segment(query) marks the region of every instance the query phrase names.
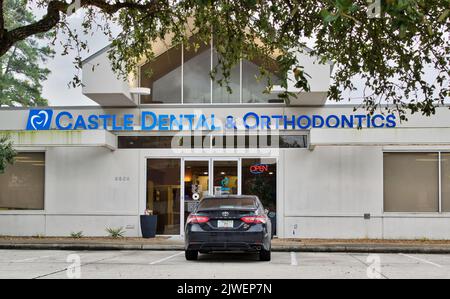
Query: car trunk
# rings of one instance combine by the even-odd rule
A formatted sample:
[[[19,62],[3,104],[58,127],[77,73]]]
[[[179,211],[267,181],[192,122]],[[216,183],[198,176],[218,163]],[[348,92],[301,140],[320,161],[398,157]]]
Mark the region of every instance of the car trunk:
[[[247,230],[250,226],[241,221],[241,217],[255,215],[256,211],[255,209],[238,209],[240,210],[232,209],[215,209],[213,210],[209,210],[199,211],[198,214],[200,215],[209,217],[210,220],[206,223],[202,225],[202,229],[209,231],[243,231]]]

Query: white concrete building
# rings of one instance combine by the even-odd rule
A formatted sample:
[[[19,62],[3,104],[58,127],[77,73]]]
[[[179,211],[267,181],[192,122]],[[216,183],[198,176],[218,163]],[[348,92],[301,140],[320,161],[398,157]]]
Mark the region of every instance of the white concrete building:
[[[332,65],[320,65],[306,55],[302,57],[306,70],[312,77],[310,93],[301,93],[288,107],[273,95],[263,93],[265,83],[255,81],[258,61],[243,61],[232,73],[232,95],[209,79],[209,72],[216,58],[212,49],[207,47],[194,54],[177,47],[162,51],[154,62],[141,64],[139,78],[131,78],[129,82],[117,79],[111,70],[106,49],[87,59],[83,71],[84,94],[99,103],[99,107],[55,107],[38,109],[0,108],[0,134],[10,134],[19,153],[16,161],[0,178],[0,235],[31,236],[35,235],[68,236],[72,232],[82,231],[87,236],[105,236],[107,228],[123,227],[129,236],[140,236],[139,216],[149,209],[158,217],[158,235],[182,235],[185,219],[198,198],[219,193],[256,194],[276,217],[277,236],[283,238],[450,239],[450,111],[446,108],[439,109],[437,115],[431,118],[411,116],[409,122],[401,123],[392,115],[367,116],[364,111],[354,112],[353,107],[325,105]],[[151,88],[151,95],[140,95],[142,88]],[[152,78],[144,75],[149,68],[154,71]],[[98,65],[93,73],[91,65]],[[278,79],[274,68],[273,79]]]

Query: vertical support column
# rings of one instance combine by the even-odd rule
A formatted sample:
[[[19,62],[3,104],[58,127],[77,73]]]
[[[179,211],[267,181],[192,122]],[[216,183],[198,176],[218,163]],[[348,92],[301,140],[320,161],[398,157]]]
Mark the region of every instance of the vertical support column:
[[[442,152],[439,152],[439,156],[438,159],[439,165],[438,169],[439,173],[438,177],[439,183],[439,213],[442,213]]]
[[[184,217],[185,211],[185,185],[184,181],[185,177],[185,159],[183,158],[181,159],[180,168],[180,196],[180,234],[183,239],[184,237],[184,231],[185,221]]]
[[[243,185],[242,176],[242,158],[239,158],[238,161],[237,165],[238,169],[238,195],[242,195],[242,183]]]

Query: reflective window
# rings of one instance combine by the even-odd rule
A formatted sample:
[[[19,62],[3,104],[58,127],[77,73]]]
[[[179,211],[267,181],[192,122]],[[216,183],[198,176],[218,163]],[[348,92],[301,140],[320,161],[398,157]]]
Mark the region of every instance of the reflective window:
[[[275,94],[266,93],[268,83],[267,76],[261,76],[260,68],[268,69],[271,85],[280,85],[279,67],[273,58],[257,58],[250,60],[244,60],[236,64],[230,71],[228,84],[224,81],[223,68],[219,67],[213,81],[211,77],[212,68],[219,64],[220,58],[216,51],[212,49],[211,45],[196,41],[193,36],[184,50],[179,46],[170,49],[142,67],[140,72],[141,86],[151,88],[152,94],[148,96],[141,96],[141,104],[178,104],[182,102],[186,104],[235,103],[275,103],[284,102]],[[184,56],[183,67],[181,66]]]
[[[442,182],[442,212],[450,212],[450,153],[442,153],[441,156]]]
[[[224,79],[223,72],[223,68],[219,67],[214,81],[213,82],[213,103],[240,103],[240,85],[241,87],[240,78],[240,63],[232,68],[228,84],[229,89],[227,88],[227,84],[223,81],[221,87],[220,81]],[[213,61],[214,66],[218,65],[219,61],[219,57],[215,50],[214,52]]]
[[[209,195],[209,161],[185,161],[185,175],[184,179],[185,191],[185,221],[192,211],[193,212],[197,205],[200,200]]]
[[[242,181],[243,179],[242,192],[245,195],[256,195],[261,201],[265,208],[276,213],[276,202],[277,186],[276,182],[277,166],[276,159],[242,159]]]
[[[155,59],[142,67],[140,75],[141,86],[151,88],[151,95],[147,96],[141,96],[141,103],[146,104],[181,104],[181,82],[182,70],[181,66],[182,60],[182,52],[181,47],[174,47],[165,52]]]
[[[257,195],[265,209],[269,211],[269,216],[271,220],[273,233],[276,234],[277,211],[276,207],[277,195],[277,163],[276,159],[242,159],[242,194],[247,195]]]
[[[203,211],[219,209],[257,209],[257,202],[255,198],[249,197],[240,197],[238,198],[207,198],[203,201],[201,203],[198,207],[198,211]]]
[[[214,161],[213,163],[214,189],[214,195],[224,195],[229,194],[234,195],[238,194],[238,161]]]
[[[280,101],[277,94],[270,94],[266,93],[268,84],[267,77],[261,77],[260,68],[263,64],[271,72],[270,76],[272,85],[281,85],[281,79],[275,75],[278,71],[276,65],[276,63],[272,60],[268,62],[261,59],[257,59],[253,61],[244,60],[242,68],[242,90],[243,96],[242,103],[279,103]]]
[[[305,135],[280,135],[279,138],[279,148],[307,148],[307,136]],[[272,146],[276,147],[277,145],[272,144]]]
[[[439,157],[438,153],[384,153],[384,208],[385,212],[439,212]]]
[[[162,235],[180,235],[180,220],[181,180],[181,163],[180,159],[149,159],[147,162],[147,209],[154,212],[152,213],[158,216],[157,227],[157,234]]]
[[[211,46],[201,43],[200,48],[196,51],[192,46],[185,49],[184,54],[184,103],[188,104],[197,103],[211,103]]]
[[[118,136],[118,145],[119,149],[165,149],[178,148],[197,149],[204,148],[225,149],[235,149],[271,148],[307,148],[307,135],[301,135],[236,135],[210,136],[197,136],[194,135],[190,136]]]
[[[180,144],[181,140],[173,139],[177,137],[171,136],[118,136],[118,149],[138,149],[142,148],[153,149],[168,149],[172,148],[172,142],[176,142],[173,144]]]
[[[44,210],[45,169],[45,153],[20,153],[16,158],[14,164],[8,166],[4,174],[0,174],[0,210]]]

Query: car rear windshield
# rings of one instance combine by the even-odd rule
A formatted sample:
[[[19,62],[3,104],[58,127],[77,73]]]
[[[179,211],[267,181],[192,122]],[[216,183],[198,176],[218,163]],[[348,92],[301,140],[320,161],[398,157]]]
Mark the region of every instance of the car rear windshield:
[[[253,198],[247,197],[249,198],[209,198],[205,199],[199,204],[198,208],[199,212],[200,210],[223,209],[255,209],[257,208],[256,204],[256,200]]]

